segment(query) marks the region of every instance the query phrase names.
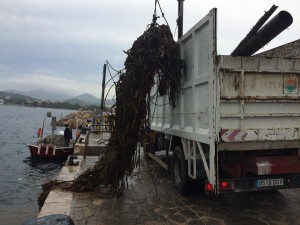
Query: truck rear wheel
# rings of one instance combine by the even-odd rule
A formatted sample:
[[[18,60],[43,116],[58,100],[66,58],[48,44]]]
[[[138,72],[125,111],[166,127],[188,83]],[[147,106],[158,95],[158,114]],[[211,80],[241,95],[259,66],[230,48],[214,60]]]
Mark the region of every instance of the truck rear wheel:
[[[174,149],[173,153],[172,170],[175,183],[175,187],[179,193],[183,194],[187,194],[188,190],[188,176],[187,171],[188,169],[187,164],[187,160],[185,160],[184,154],[182,149],[178,146]]]

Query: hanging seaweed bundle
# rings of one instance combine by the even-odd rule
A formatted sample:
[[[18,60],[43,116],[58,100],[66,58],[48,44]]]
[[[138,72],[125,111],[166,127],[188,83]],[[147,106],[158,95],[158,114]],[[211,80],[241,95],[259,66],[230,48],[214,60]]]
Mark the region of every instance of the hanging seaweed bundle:
[[[137,143],[143,140],[148,119],[148,102],[150,91],[155,82],[155,75],[159,78],[158,91],[160,95],[168,94],[170,103],[172,107],[176,107],[176,101],[178,93],[178,87],[180,82],[182,61],[180,59],[179,46],[173,39],[172,33],[167,25],[162,25],[152,24],[133,44],[131,49],[126,52],[127,56],[125,63],[125,72],[121,74],[119,80],[116,84],[115,123],[104,157],[99,160],[92,168],[79,175],[72,183],[65,183],[58,186],[64,189],[74,191],[84,191],[94,189],[101,185],[109,188],[111,194],[119,194],[123,192],[125,180],[130,176],[134,168],[138,164],[137,149]]]

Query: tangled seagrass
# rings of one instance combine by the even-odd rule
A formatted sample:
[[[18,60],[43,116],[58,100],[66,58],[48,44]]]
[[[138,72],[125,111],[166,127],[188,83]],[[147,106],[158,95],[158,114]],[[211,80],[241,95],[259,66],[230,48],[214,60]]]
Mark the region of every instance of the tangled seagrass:
[[[121,73],[119,80],[116,84],[115,122],[104,157],[97,162],[92,169],[87,170],[81,174],[72,182],[53,182],[55,187],[59,187],[65,190],[78,191],[83,191],[92,190],[100,186],[108,186],[111,194],[119,194],[124,191],[125,181],[131,174],[138,162],[137,151],[137,143],[143,140],[149,116],[148,108],[150,91],[155,82],[155,76],[158,76],[158,93],[161,95],[168,94],[170,103],[172,107],[176,107],[176,101],[179,90],[179,86],[182,75],[182,61],[180,57],[179,45],[174,40],[170,28],[166,25],[151,24],[148,28],[133,44],[130,50],[126,51],[127,57],[125,63],[125,72]],[[49,188],[49,184],[44,186]]]

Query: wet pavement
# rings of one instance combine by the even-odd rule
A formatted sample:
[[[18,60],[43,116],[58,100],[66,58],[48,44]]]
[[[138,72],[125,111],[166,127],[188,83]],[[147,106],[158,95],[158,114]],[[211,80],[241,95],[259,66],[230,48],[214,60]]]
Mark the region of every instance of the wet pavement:
[[[148,164],[143,159],[139,166],[128,181],[128,185],[123,196],[110,198],[104,197],[99,191],[87,193],[74,193],[69,215],[74,221],[76,225],[94,225],[143,224],[147,225],[162,224],[169,225],[173,224],[206,225],[294,225],[300,224],[300,189],[273,191],[242,193],[234,193],[218,195],[206,195],[199,193],[188,196],[184,196],[177,193],[175,189],[170,175],[155,163],[150,160]],[[93,164],[94,159],[88,159],[81,169],[83,170]]]

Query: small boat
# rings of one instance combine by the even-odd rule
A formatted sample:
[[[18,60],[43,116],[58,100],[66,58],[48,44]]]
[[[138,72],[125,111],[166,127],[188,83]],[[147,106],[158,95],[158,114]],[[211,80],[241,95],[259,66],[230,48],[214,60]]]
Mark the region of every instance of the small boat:
[[[38,141],[34,143],[32,143],[27,145],[30,151],[31,155],[31,156],[35,156],[45,158],[66,158],[74,153],[74,149],[73,146],[62,146],[58,145],[55,143],[46,143]]]
[[[52,117],[50,112],[48,112],[46,117],[44,119],[42,128],[39,128],[37,132],[38,140],[34,143],[27,144],[31,154],[31,156],[45,158],[50,158],[55,159],[62,158],[66,158],[74,153],[74,148],[73,144],[69,145],[70,146],[65,146],[64,135],[62,134],[54,135],[54,131],[56,128],[56,117]],[[43,138],[43,132],[44,128],[45,120],[48,117],[52,118],[51,124],[52,130],[52,134],[47,136],[48,137]]]

